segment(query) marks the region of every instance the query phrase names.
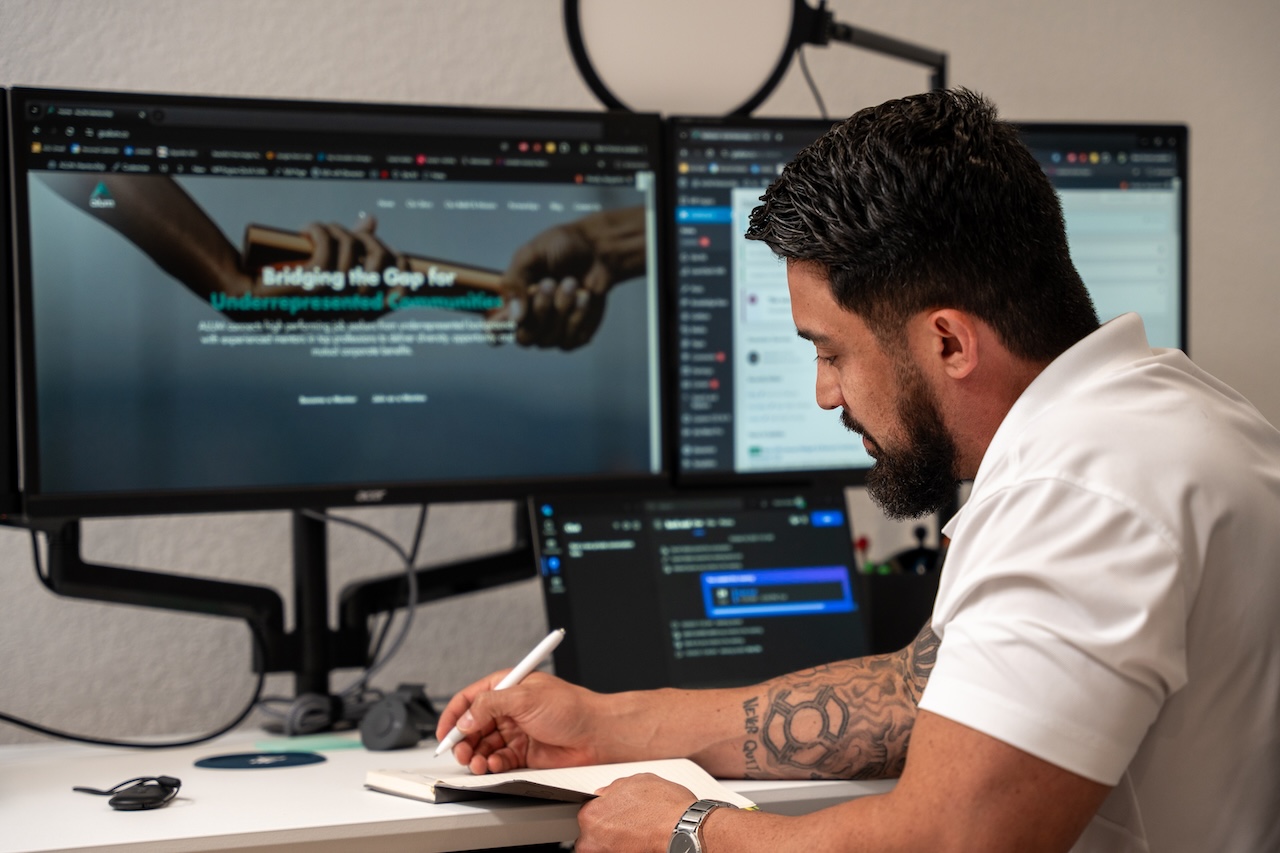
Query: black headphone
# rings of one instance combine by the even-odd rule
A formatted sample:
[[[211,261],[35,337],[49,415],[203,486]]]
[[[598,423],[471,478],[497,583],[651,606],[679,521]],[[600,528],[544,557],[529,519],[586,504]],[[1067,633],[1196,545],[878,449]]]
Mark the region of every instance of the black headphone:
[[[438,715],[425,694],[423,684],[401,684],[396,690],[368,708],[359,724],[362,744],[369,750],[382,751],[415,746],[420,740],[433,734],[438,721]]]
[[[177,778],[168,776],[138,777],[125,781],[105,790],[79,786],[72,788],[75,791],[110,797],[109,804],[112,808],[119,810],[140,810],[156,808],[165,805],[176,797],[182,783]]]

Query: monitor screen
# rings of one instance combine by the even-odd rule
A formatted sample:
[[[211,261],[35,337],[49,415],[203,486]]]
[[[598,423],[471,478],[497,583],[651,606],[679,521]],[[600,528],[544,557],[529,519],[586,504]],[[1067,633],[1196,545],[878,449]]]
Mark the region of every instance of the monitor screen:
[[[1129,311],[1142,316],[1152,346],[1186,349],[1187,207],[1188,132],[1185,125],[1024,123],[1019,126],[1028,145],[1055,186],[1062,203],[1072,258],[1092,297],[1100,319],[1104,322]]]
[[[834,660],[867,654],[867,631],[855,568],[851,531],[842,489],[786,491],[765,489],[726,493],[683,493],[645,497],[599,496],[531,497],[530,514],[549,625],[568,631],[554,658],[556,674],[576,683],[605,692],[665,686],[700,687],[741,685]]]
[[[525,495],[532,490],[662,482],[667,476],[663,432],[658,230],[661,124],[657,116],[278,101],[19,89],[11,91],[19,290],[23,315],[24,485],[32,514],[84,515],[352,504]]]
[[[845,430],[836,415],[818,408],[814,400],[815,363],[811,344],[797,337],[791,316],[784,265],[764,243],[744,239],[750,214],[766,188],[792,157],[831,126],[830,121],[771,119],[705,119],[679,116],[668,121],[670,228],[673,334],[675,474],[684,482],[713,481],[730,475],[764,481],[835,472],[851,483],[873,462],[860,443]]]
[[[811,345],[796,336],[791,316],[784,267],[765,244],[743,238],[752,208],[787,161],[832,125],[824,120],[678,117],[668,120],[668,170],[670,273],[673,288],[674,472],[680,483],[706,483],[834,478],[857,485],[873,461],[832,412],[821,410],[814,401],[815,367]],[[1020,124],[1024,137],[1061,196],[1072,255],[1104,321],[1131,310],[1142,314],[1153,345],[1186,348],[1186,217],[1187,133],[1184,125]]]

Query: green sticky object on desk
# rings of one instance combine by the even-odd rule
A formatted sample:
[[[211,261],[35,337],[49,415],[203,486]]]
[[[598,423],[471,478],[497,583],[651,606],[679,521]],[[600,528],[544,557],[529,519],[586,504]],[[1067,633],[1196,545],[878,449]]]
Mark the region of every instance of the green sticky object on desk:
[[[337,734],[321,733],[268,740],[255,743],[254,748],[261,751],[277,751],[304,750],[316,752],[364,748],[361,740],[348,734]]]

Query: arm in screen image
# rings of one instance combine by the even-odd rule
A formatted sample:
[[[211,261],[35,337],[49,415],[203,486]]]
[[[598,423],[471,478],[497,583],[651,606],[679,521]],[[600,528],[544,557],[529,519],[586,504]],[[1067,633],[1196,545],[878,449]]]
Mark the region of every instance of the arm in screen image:
[[[119,232],[147,254],[158,266],[206,302],[216,293],[232,297],[261,295],[286,296],[305,292],[300,288],[264,288],[256,271],[247,270],[241,253],[185,190],[168,176],[53,173],[43,178],[55,192]],[[387,248],[375,235],[376,221],[368,216],[351,229],[334,224],[312,223],[303,230],[311,255],[299,263],[309,268],[345,273],[356,266],[380,270],[389,266],[405,269],[405,257]],[[91,205],[91,199],[99,184],[104,185],[114,203],[109,207]]]
[[[616,283],[643,273],[645,266],[645,228],[642,208],[599,212],[539,233],[517,251],[505,275],[413,256],[391,249],[375,235],[376,218],[364,216],[352,229],[336,223],[312,222],[295,235],[255,226],[249,232],[279,241],[269,249],[290,266],[345,275],[357,268],[382,273],[389,268],[421,272],[444,268],[458,287],[492,301],[501,295],[504,305],[487,313],[491,322],[515,325],[515,341],[525,346],[576,348],[591,340],[603,315],[605,296]],[[249,263],[254,247],[251,240],[242,254],[187,192],[168,176],[51,173],[44,179],[56,193],[124,235],[166,272],[202,299],[217,306],[216,297],[293,297],[336,292],[284,285],[264,285],[258,263]],[[382,298],[362,309],[326,312],[326,319],[373,319],[387,312],[405,289],[390,285]],[[98,185],[103,184],[115,204],[97,207],[90,202]],[[367,287],[342,288],[348,294],[369,294]],[[254,311],[254,320],[275,316],[275,311]],[[246,312],[227,308],[224,313],[237,316]]]
[[[646,233],[643,207],[600,211],[569,223],[551,228],[533,238],[516,252],[504,276],[506,304],[494,317],[516,320],[516,341],[522,345],[573,350],[590,341],[601,323],[607,295],[616,284],[643,274],[646,262]]]

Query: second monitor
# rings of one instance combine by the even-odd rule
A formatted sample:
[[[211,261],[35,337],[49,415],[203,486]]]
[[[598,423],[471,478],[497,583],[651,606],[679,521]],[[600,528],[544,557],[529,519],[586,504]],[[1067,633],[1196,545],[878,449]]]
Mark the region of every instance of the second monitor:
[[[814,400],[815,369],[812,346],[794,334],[784,267],[765,244],[743,239],[751,212],[766,188],[797,153],[833,125],[827,120],[676,117],[668,120],[669,272],[672,283],[675,446],[674,470],[679,482],[695,484],[806,479],[825,475],[855,485],[873,463],[858,441],[842,428],[836,413],[819,410]],[[1174,124],[1020,123],[1023,138],[1059,193],[1074,261],[1104,322],[1126,311],[1141,314],[1153,346],[1186,348],[1187,127]]]
[[[765,244],[744,239],[750,215],[763,192],[795,154],[832,125],[828,121],[772,119],[702,119],[677,117],[668,121],[668,180],[673,207],[670,238],[669,273],[672,284],[675,451],[674,469],[678,478],[691,483],[744,476],[761,481],[822,472],[840,472],[853,481],[873,463],[861,444],[844,429],[837,418],[814,404],[813,348],[795,335],[784,267]]]

